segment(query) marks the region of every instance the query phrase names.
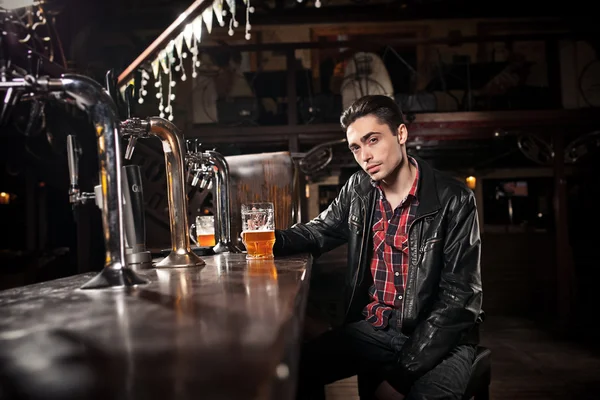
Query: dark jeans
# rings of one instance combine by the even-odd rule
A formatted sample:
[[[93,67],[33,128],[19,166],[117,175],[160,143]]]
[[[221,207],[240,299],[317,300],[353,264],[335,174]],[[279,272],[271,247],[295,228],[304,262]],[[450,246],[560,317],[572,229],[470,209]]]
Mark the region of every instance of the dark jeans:
[[[396,355],[406,340],[406,336],[390,328],[378,330],[366,321],[360,321],[330,331],[306,343],[302,348],[299,373],[298,392],[298,400],[325,400],[324,385],[355,375],[359,375],[359,393],[361,400],[374,399],[374,391],[385,378],[376,372],[393,367],[396,362]],[[409,393],[404,393],[407,400],[428,399],[461,399],[470,378],[470,369],[475,357],[475,350],[473,346],[462,345],[455,348],[441,363],[414,382]]]

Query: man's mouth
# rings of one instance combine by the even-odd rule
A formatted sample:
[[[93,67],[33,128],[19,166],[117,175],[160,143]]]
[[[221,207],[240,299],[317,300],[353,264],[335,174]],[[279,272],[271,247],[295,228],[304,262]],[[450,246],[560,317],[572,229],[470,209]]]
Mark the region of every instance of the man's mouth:
[[[379,169],[380,165],[381,164],[376,164],[378,165],[371,165],[366,168],[367,172],[372,173],[376,172]]]

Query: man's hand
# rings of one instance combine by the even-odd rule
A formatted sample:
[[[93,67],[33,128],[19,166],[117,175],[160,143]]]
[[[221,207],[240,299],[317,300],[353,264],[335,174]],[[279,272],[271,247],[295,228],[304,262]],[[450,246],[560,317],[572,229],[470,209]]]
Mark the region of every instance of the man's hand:
[[[405,396],[394,389],[387,381],[383,381],[376,389],[375,394],[376,399],[381,400],[403,400]]]

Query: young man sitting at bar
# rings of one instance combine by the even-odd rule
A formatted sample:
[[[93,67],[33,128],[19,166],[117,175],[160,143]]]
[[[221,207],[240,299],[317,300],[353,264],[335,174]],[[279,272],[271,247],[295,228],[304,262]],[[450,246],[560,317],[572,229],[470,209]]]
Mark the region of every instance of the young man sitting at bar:
[[[324,399],[324,385],[355,375],[359,376],[359,394],[361,399],[460,399],[466,389],[478,341],[478,326],[482,319],[482,289],[480,273],[480,238],[474,193],[461,182],[434,169],[424,161],[407,155],[406,144],[408,133],[402,112],[393,100],[385,96],[366,96],[354,102],[341,116],[341,124],[346,133],[349,148],[364,171],[356,172],[343,187],[337,197],[324,212],[307,224],[298,224],[289,229],[276,231],[275,255],[309,251],[316,256],[348,242],[348,261],[346,279],[346,311],[345,323],[305,343],[302,348],[298,384],[298,399]]]

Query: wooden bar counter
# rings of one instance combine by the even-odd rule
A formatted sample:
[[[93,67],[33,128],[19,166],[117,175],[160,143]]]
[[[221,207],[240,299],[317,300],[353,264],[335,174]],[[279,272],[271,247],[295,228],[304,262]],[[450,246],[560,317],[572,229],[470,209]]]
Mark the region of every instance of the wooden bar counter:
[[[205,268],[153,269],[139,272],[152,283],[128,289],[102,290],[80,290],[81,286],[95,274],[84,274],[0,292],[0,399],[240,399],[292,399],[295,390],[297,365],[312,259],[309,255],[277,258],[271,261],[247,262],[244,254],[223,254],[203,257],[206,262]]]

